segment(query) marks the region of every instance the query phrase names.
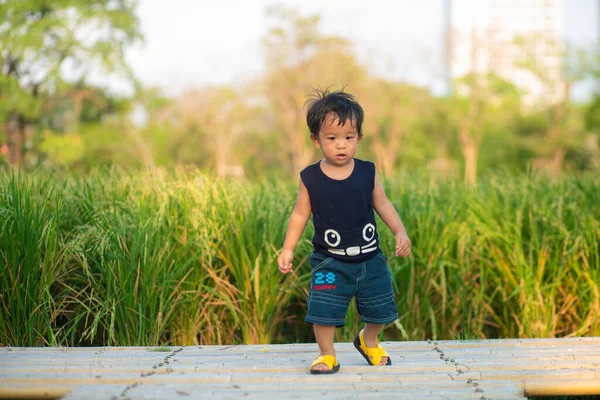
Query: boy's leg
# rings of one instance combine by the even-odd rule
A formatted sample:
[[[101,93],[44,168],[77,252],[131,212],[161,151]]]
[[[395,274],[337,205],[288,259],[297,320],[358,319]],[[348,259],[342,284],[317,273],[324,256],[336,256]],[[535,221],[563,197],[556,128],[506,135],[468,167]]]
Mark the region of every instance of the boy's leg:
[[[358,311],[361,316],[361,321],[365,322],[365,327],[363,333],[364,346],[368,348],[378,348],[377,337],[385,325],[390,323],[398,318],[398,309],[394,297],[391,273],[387,265],[387,258],[381,253],[377,253],[374,257],[363,263],[363,277],[358,282],[356,301]],[[391,361],[388,356],[383,356],[378,365],[386,365]],[[364,354],[364,351],[359,350],[364,357],[370,360],[373,359]]]
[[[385,324],[378,324],[366,323],[364,328],[363,335],[365,343],[368,348],[374,348],[378,345],[377,341],[377,337],[379,333],[383,328]],[[388,357],[384,356],[378,365],[383,366],[387,364]]]
[[[335,356],[335,350],[333,345],[336,326],[313,324],[313,328],[315,335],[320,351],[320,355],[331,355]],[[312,367],[313,370],[327,370],[330,368],[328,366],[322,363],[319,363]]]

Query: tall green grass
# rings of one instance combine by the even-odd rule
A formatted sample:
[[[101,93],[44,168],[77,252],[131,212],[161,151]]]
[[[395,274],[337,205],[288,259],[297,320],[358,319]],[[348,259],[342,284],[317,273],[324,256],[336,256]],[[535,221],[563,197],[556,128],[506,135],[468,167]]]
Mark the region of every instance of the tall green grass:
[[[277,271],[276,258],[286,233],[287,219],[294,205],[297,183],[266,180],[252,183],[220,180],[205,174],[176,171],[127,172],[114,169],[98,170],[82,178],[41,173],[27,176],[7,174],[0,177],[0,345],[180,345],[224,343],[266,343],[313,340],[311,327],[303,322],[309,273],[306,260],[311,250],[309,225],[296,251],[295,274],[284,276]],[[414,245],[410,258],[393,258],[393,237],[380,220],[378,225],[383,249],[390,261],[400,318],[385,328],[384,337],[395,340],[594,335],[600,335],[600,205],[600,178],[591,176],[550,179],[539,176],[493,174],[473,188],[452,181],[432,182],[426,176],[397,177],[384,181],[387,194],[398,209]],[[348,328],[337,331],[337,340],[350,340],[360,328],[356,311],[351,308],[346,318]]]
[[[48,177],[40,179],[26,179],[20,176],[4,176],[0,183],[0,259],[2,263],[0,270],[0,343],[22,346],[57,345],[57,340],[53,328],[57,318],[63,310],[62,291],[56,291],[56,285],[65,271],[65,254],[69,251],[62,240],[58,226],[62,211],[61,199],[56,196],[54,185]]]
[[[181,242],[181,235],[190,216],[187,204],[178,196],[173,196],[169,187],[157,176],[152,180],[144,181],[122,174],[101,177],[94,175],[86,180],[68,182],[64,195],[64,207],[69,216],[63,223],[66,238],[77,248],[71,261],[76,271],[66,283],[74,294],[71,298],[75,308],[75,315],[68,323],[71,342],[84,341],[122,345],[133,343],[141,345],[155,345],[164,339],[164,334],[183,298],[183,287],[192,270],[191,266],[197,258],[195,248],[187,249],[186,244]],[[102,182],[98,186],[92,182]]]
[[[220,199],[215,199],[217,206],[212,218],[220,222],[219,240],[214,244],[218,262],[227,272],[227,277],[234,288],[232,293],[220,291],[215,291],[215,296],[226,302],[231,300],[232,294],[236,300],[232,305],[232,311],[240,331],[240,339],[245,343],[268,343],[278,336],[278,332],[283,323],[291,322],[294,316],[286,312],[286,306],[302,286],[308,282],[310,276],[305,273],[295,277],[299,280],[286,279],[277,271],[276,262],[280,243],[286,232],[285,216],[290,214],[295,201],[286,187],[272,183],[265,183],[261,185],[244,186],[225,190],[221,187]],[[299,254],[307,253],[307,245],[299,245]],[[214,267],[209,265],[209,270]]]
[[[600,281],[600,208],[597,199],[600,194],[600,181],[597,177],[571,178],[556,180],[530,176],[494,176],[472,189],[449,181],[435,188],[414,186],[402,189],[395,203],[403,215],[413,239],[413,256],[407,260],[393,260],[391,264],[396,279],[400,313],[399,323],[406,328],[408,338],[423,337],[424,332],[433,338],[451,338],[463,335],[479,337],[549,337],[575,335],[597,335],[600,331],[600,300],[598,288]],[[388,192],[400,190],[399,182],[391,182]],[[391,250],[392,239],[389,235],[386,240]]]

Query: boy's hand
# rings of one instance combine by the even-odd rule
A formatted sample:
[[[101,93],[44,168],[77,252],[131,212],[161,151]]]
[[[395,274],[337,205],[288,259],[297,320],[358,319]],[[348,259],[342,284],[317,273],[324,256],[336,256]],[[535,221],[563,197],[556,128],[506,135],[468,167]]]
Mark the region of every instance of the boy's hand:
[[[411,246],[411,242],[405,232],[401,232],[396,234],[396,248],[395,255],[398,256],[407,256],[410,254]]]
[[[278,257],[278,267],[280,271],[284,274],[286,274],[293,271],[292,268],[292,263],[294,255],[292,250],[289,250],[283,249]]]

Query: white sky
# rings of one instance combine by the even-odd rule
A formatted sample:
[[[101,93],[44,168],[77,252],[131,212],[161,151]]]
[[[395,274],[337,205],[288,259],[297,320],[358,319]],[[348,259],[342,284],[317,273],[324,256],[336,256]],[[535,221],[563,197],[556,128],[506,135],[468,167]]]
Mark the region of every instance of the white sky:
[[[261,39],[270,27],[265,8],[279,2],[272,0],[172,0],[166,1],[140,0],[138,12],[146,44],[128,50],[127,59],[138,77],[146,84],[163,88],[167,94],[174,94],[186,88],[215,84],[233,84],[263,71]],[[350,40],[361,63],[368,66],[372,72],[393,79],[403,79],[417,84],[430,86],[435,90],[440,88],[441,43],[443,20],[443,0],[285,0],[284,4],[297,10],[303,15],[318,14],[322,16],[321,28],[324,33],[340,35]],[[563,0],[565,12],[565,35],[568,40],[581,45],[589,44],[599,36],[598,24],[600,17],[596,0]]]

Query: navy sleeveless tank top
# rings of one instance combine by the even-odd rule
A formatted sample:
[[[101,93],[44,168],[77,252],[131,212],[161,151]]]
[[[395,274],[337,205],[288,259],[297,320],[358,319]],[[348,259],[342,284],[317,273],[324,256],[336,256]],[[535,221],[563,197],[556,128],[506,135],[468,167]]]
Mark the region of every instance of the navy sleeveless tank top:
[[[315,232],[312,241],[315,251],[346,262],[362,262],[368,260],[378,253],[379,245],[373,204],[372,193],[374,188],[375,166],[372,162],[354,159],[354,168],[349,177],[343,180],[336,180],[329,177],[321,170],[320,161],[305,168],[301,173],[301,178],[308,191],[312,209]]]

